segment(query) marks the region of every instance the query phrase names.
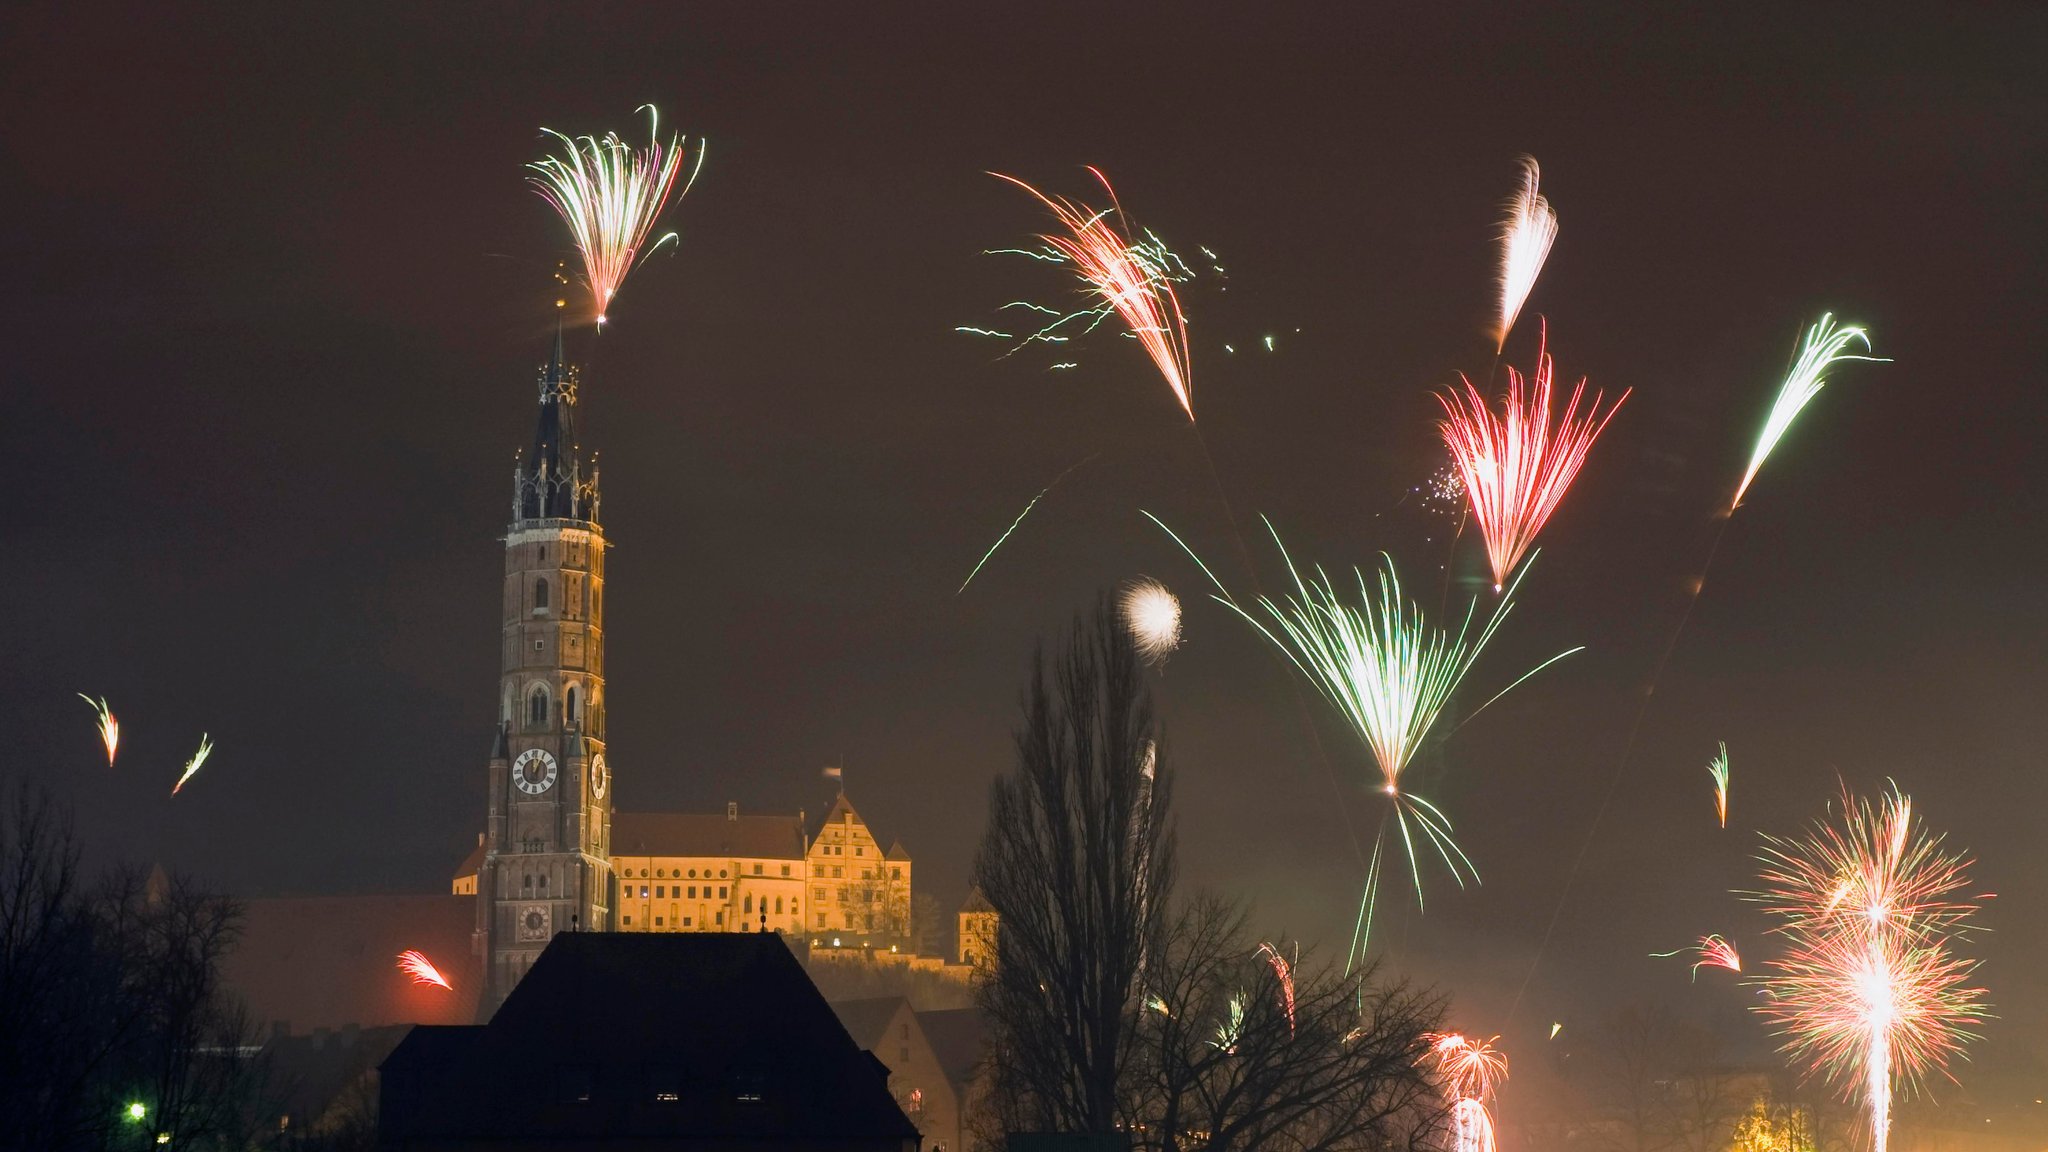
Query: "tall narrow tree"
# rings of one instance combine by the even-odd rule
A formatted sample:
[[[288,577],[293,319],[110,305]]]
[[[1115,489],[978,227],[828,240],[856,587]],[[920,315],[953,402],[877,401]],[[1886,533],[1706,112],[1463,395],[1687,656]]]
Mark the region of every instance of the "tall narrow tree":
[[[1174,877],[1174,837],[1169,816],[1173,777],[1159,743],[1141,661],[1110,597],[1105,594],[1088,617],[1078,618],[1057,654],[1037,651],[1016,737],[1016,769],[993,784],[988,824],[974,864],[974,881],[998,915],[996,962],[977,993],[989,1031],[995,1105],[1006,1130],[1107,1134],[1117,1131],[1120,1091],[1132,1057],[1144,956],[1157,936]]]

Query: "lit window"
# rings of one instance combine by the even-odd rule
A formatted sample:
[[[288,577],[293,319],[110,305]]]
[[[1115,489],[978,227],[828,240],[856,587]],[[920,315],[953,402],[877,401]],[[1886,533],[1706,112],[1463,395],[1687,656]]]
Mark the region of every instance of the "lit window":
[[[642,885],[639,890],[639,896],[642,900],[648,898],[649,894],[648,886]]]

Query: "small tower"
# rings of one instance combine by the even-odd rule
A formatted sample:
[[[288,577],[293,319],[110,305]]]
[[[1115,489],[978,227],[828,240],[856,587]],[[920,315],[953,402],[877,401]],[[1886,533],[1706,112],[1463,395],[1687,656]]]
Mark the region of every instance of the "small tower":
[[[490,761],[484,852],[478,879],[477,933],[484,980],[479,1016],[487,1020],[556,932],[610,930],[613,885],[608,858],[613,798],[605,754],[603,590],[606,542],[601,529],[597,467],[582,461],[574,433],[578,374],[566,363],[559,325],[551,358],[538,379],[539,416],[532,451],[516,462],[502,597],[500,718]]]

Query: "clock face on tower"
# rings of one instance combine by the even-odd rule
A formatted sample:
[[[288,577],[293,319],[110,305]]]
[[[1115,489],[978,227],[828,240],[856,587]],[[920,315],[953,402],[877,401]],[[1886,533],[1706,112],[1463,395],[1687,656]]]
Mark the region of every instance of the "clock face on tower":
[[[514,761],[511,768],[512,781],[518,789],[530,795],[538,795],[547,791],[556,781],[558,770],[556,759],[545,750],[536,748],[522,752]]]
[[[608,785],[608,768],[604,755],[600,754],[594,757],[591,767],[591,784],[592,792],[595,797],[601,798],[605,795]]]

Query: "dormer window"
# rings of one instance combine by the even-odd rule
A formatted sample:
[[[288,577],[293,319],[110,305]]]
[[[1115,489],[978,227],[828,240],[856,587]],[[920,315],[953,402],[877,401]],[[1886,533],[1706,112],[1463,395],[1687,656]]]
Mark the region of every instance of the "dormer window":
[[[538,614],[546,614],[549,608],[549,585],[545,578],[536,580],[534,594],[534,604],[533,613]]]

